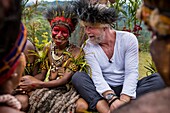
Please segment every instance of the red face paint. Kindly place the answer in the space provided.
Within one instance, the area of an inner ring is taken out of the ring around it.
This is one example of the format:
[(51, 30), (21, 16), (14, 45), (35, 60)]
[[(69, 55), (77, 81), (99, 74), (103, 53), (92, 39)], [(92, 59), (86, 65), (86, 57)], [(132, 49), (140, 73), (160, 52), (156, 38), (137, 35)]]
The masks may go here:
[(52, 30), (52, 35), (53, 41), (54, 41), (56, 45), (60, 45), (66, 41), (68, 41), (69, 33), (69, 31), (67, 27), (63, 26), (54, 26), (54, 28)]

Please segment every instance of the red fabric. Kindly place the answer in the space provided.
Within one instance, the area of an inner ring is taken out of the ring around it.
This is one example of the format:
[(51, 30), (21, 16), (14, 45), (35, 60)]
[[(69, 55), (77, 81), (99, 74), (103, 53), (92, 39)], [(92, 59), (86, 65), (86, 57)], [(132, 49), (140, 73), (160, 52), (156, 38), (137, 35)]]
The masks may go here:
[(0, 85), (5, 81), (12, 75), (14, 71), (17, 67), (19, 63), (19, 61), (17, 61), (11, 68), (7, 73), (7, 74), (2, 75), (4, 76), (0, 76)]
[(0, 84), (1, 84), (11, 76), (16, 68), (18, 64), (17, 61), (18, 63), (18, 59), (21, 54), (21, 52), (23, 52), (26, 42), (27, 38), (26, 40), (26, 36), (27, 32), (26, 29), (22, 23), (21, 22), (20, 30), (20, 34), (19, 32), (18, 37), (15, 43), (15, 44), (11, 50), (7, 55), (7, 56), (1, 59), (0, 60), (2, 64), (1, 63), (0, 70)]

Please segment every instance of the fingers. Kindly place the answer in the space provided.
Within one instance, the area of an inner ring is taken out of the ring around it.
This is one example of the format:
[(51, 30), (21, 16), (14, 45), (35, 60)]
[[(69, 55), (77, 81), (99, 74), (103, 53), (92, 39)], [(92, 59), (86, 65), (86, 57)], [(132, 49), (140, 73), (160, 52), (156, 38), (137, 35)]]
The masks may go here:
[(14, 90), (17, 92), (23, 91), (22, 90), (22, 88), (19, 88)]
[(23, 91), (30, 91), (32, 89), (28, 86), (21, 86), (20, 90)]
[(112, 103), (110, 107), (111, 110), (115, 110), (116, 109), (125, 103), (118, 99)]

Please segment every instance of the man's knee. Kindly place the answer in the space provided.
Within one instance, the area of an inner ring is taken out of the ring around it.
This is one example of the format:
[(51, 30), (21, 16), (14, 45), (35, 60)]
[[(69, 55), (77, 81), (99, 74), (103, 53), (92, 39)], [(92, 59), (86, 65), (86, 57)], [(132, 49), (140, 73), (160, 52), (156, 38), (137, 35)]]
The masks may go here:
[(22, 106), (21, 110), (23, 111), (27, 111), (29, 106), (29, 99), (28, 95), (18, 95), (14, 96), (18, 99), (18, 102), (19, 100)]
[(163, 80), (159, 74), (157, 73), (155, 73), (151, 75), (144, 78), (139, 81), (137, 91), (137, 97), (138, 97), (146, 93), (153, 91), (159, 90), (165, 88), (165, 84)]
[(79, 84), (83, 83), (81, 82), (84, 81), (88, 75), (84, 72), (76, 72), (72, 77), (72, 81), (73, 85)]
[(74, 83), (79, 79), (79, 75), (80, 77), (81, 75), (80, 76), (81, 72), (76, 72), (72, 77), (72, 83)]
[(155, 78), (151, 81), (154, 82), (155, 82), (155, 83), (156, 87), (155, 85), (156, 88), (161, 89), (165, 87), (165, 84), (162, 78), (159, 73), (155, 73), (151, 75)]
[(76, 112), (79, 113), (85, 113), (83, 112), (87, 111), (88, 107), (88, 105), (86, 101), (83, 99), (81, 98), (77, 100), (76, 105)]

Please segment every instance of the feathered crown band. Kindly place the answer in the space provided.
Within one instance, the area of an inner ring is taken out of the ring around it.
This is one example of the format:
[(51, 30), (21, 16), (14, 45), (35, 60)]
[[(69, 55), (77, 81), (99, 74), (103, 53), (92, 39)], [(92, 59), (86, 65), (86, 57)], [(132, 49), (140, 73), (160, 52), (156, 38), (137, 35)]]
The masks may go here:
[(46, 19), (48, 19), (48, 21), (49, 21), (52, 28), (56, 25), (59, 24), (59, 25), (62, 24), (69, 28), (70, 32), (74, 31), (75, 28), (77, 23), (78, 22), (76, 12), (75, 14), (74, 9), (72, 5), (62, 6), (59, 5), (56, 7), (49, 8), (45, 14)]

